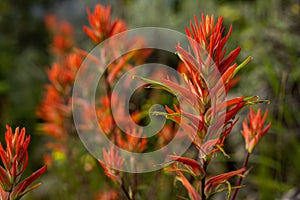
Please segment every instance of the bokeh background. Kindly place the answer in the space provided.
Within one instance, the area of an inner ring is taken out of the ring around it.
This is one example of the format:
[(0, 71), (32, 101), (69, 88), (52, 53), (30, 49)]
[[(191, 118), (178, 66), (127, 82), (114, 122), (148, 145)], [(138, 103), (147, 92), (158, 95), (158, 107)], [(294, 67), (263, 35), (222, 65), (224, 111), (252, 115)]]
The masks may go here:
[[(271, 129), (257, 149), (249, 162), (253, 168), (244, 183), (247, 187), (240, 191), (240, 199), (279, 199), (288, 191), (300, 185), (300, 47), (300, 0), (212, 0), (208, 1), (200, 0), (154, 0), (150, 1), (138, 0), (85, 1), (81, 0), (36, 0), (30, 1), (0, 0), (0, 133), (5, 133), (5, 125), (26, 127), (27, 131), (32, 137), (30, 149), (30, 162), (27, 173), (32, 172), (42, 165), (45, 151), (44, 144), (50, 139), (44, 134), (40, 132), (39, 125), (42, 121), (36, 116), (36, 110), (43, 96), (44, 86), (48, 81), (45, 69), (51, 65), (53, 58), (49, 50), (51, 38), (44, 25), (44, 17), (50, 13), (54, 14), (60, 19), (69, 21), (74, 27), (77, 46), (88, 51), (94, 47), (84, 34), (81, 27), (88, 24), (86, 12), (87, 7), (93, 8), (95, 4), (112, 5), (113, 16), (123, 19), (131, 28), (147, 26), (156, 26), (168, 28), (183, 32), (194, 15), (201, 16), (201, 13), (223, 16), (227, 28), (232, 23), (233, 31), (227, 46), (228, 52), (237, 46), (241, 46), (242, 51), (238, 58), (240, 62), (250, 55), (254, 57), (252, 61), (240, 74), (240, 81), (230, 95), (235, 96), (246, 95), (258, 95), (263, 99), (269, 99), (271, 103), (267, 106), (269, 110), (269, 120), (273, 124)], [(99, 191), (114, 187), (103, 174), (103, 169), (97, 165), (93, 158), (86, 156), (75, 159), (73, 165), (89, 162), (94, 168), (90, 171), (78, 169), (70, 171), (70, 165), (63, 162), (64, 157), (57, 154), (57, 158), (63, 161), (54, 169), (50, 169), (42, 178), (43, 185), (38, 189), (27, 196), (26, 199), (86, 199), (88, 193)], [(146, 178), (162, 176), (158, 173), (154, 172), (149, 174), (144, 174), (145, 180), (141, 187), (145, 187), (145, 199), (152, 199), (152, 191), (157, 191), (155, 198), (160, 199), (177, 199), (176, 194), (185, 190), (181, 188), (171, 189), (173, 177), (161, 178), (159, 184), (155, 182), (156, 178)], [(240, 167), (244, 145), (237, 126), (230, 137), (229, 152), (232, 160), (227, 167)], [(76, 180), (77, 176), (88, 176), (88, 179)], [(84, 149), (79, 141), (76, 147)], [(242, 112), (239, 117), (243, 118), (246, 113)], [(4, 134), (0, 134), (1, 142)]]

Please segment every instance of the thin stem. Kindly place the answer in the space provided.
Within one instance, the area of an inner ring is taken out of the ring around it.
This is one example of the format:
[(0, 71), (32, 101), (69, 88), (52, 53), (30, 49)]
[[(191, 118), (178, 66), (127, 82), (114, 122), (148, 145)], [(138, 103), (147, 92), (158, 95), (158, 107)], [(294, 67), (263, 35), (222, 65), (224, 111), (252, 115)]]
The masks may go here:
[[(14, 190), (16, 184), (15, 181), (14, 182), (9, 190), (9, 191), (6, 192), (8, 193), (7, 200), (11, 200), (11, 195)], [(2, 200), (1, 197), (0, 195), (0, 199)], [(15, 180), (15, 179), (14, 178), (14, 180)], [(4, 193), (5, 193), (5, 192), (4, 191)]]
[[(235, 199), (237, 196), (239, 189), (239, 185), (240, 187), (243, 179), (243, 178), (241, 175), (239, 179), (238, 178), (237, 188), (235, 190), (231, 200), (235, 200)], [(251, 153), (250, 153), (247, 151), (246, 157), (245, 157), (243, 165), (243, 168), (246, 168), (248, 164), (249, 158)], [(242, 174), (243, 175), (245, 172), (242, 173)]]
[(121, 184), (121, 188), (128, 200), (133, 200), (133, 198), (131, 198), (123, 183)]
[(134, 182), (133, 195), (132, 195), (134, 199), (136, 197), (138, 184), (138, 174), (136, 173), (133, 174)]
[[(202, 200), (205, 200), (206, 199), (205, 192), (205, 183), (206, 185), (205, 180), (206, 182), (205, 178), (206, 180), (206, 175), (202, 178), (201, 183), (201, 194)], [(204, 159), (203, 164), (203, 168), (206, 173), (207, 166), (207, 163)]]
[(111, 115), (112, 123), (112, 128), (111, 133), (115, 133), (114, 132), (116, 128), (116, 123), (113, 116), (112, 115), (111, 100), (112, 95), (112, 91), (111, 86), (108, 80), (108, 73), (107, 69), (104, 73), (105, 81), (106, 91), (109, 104), (109, 111)]
[[(109, 110), (111, 115), (112, 123), (112, 128), (110, 134), (111, 134), (115, 133), (116, 127), (117, 129), (116, 123), (113, 116), (112, 115), (111, 100), (112, 96), (112, 92), (111, 85), (108, 79), (108, 72), (107, 69), (104, 73), (105, 82), (106, 90), (108, 101), (110, 105), (109, 106)], [(128, 200), (134, 200), (134, 194), (132, 198), (129, 193), (126, 189), (122, 180), (121, 187), (121, 188), (125, 195)]]
[(12, 191), (9, 191), (9, 193), (7, 199), (8, 200), (12, 199), (10, 198)]

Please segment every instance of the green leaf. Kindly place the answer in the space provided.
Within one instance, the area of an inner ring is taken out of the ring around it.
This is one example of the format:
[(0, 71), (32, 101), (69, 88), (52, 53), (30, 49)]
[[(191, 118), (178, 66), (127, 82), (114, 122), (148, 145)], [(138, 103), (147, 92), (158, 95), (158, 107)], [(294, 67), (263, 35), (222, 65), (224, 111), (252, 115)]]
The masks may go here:
[(240, 65), (238, 65), (234, 71), (234, 75), (232, 76), (235, 76), (239, 71), (241, 69), (247, 65), (252, 59), (252, 57), (250, 56), (244, 60)]
[(11, 185), (10, 181), (9, 176), (4, 168), (0, 166), (0, 186), (4, 189), (2, 190), (6, 191), (10, 190), (11, 186)]
[(35, 189), (41, 185), (41, 183), (38, 183), (34, 185), (26, 189), (26, 190), (19, 194), (17, 196), (14, 200), (19, 200), (20, 199), (26, 194), (31, 191)]
[(172, 94), (174, 94), (175, 97), (177, 95), (173, 93), (175, 92), (172, 90), (166, 85), (160, 82), (149, 79), (143, 77), (137, 76), (133, 76), (133, 78), (137, 78), (146, 82), (152, 85), (147, 87), (150, 88), (156, 88), (152, 86), (157, 86), (157, 87), (166, 91)]

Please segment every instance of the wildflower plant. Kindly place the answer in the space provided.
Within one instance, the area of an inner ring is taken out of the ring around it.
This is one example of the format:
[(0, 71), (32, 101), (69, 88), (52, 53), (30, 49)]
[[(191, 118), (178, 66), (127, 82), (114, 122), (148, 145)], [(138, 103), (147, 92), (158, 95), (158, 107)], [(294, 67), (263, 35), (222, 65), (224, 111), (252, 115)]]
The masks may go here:
[[(76, 74), (82, 63), (82, 56), (73, 49), (75, 49), (74, 30), (71, 24), (66, 21), (62, 21), (50, 14), (45, 17), (45, 24), (53, 38), (49, 48), (54, 60), (50, 67), (46, 70), (49, 82), (45, 85), (44, 96), (37, 110), (37, 114), (44, 122), (38, 125), (38, 130), (49, 138), (45, 145), (44, 154), (44, 160), (47, 165), (50, 173), (54, 174), (57, 180), (67, 185), (64, 189), (67, 193), (72, 194), (76, 197), (80, 197), (81, 193), (77, 194), (78, 188), (86, 192), (85, 197), (92, 198), (93, 196), (89, 189), (88, 185), (81, 185), (82, 182), (88, 182), (88, 177), (81, 175), (83, 171), (88, 172), (95, 168), (96, 163), (84, 150), (78, 143), (77, 136), (73, 123), (72, 114), (72, 102), (71, 95)], [(61, 168), (69, 169), (67, 173), (62, 173)], [(78, 165), (73, 165), (72, 163), (80, 161)], [(58, 192), (62, 192), (59, 188)]]
[[(105, 63), (105, 60), (100, 60), (94, 57), (90, 57), (85, 50), (75, 47), (75, 42), (73, 36), (73, 27), (67, 22), (58, 20), (54, 15), (47, 15), (45, 21), (46, 26), (53, 35), (53, 40), (50, 49), (54, 56), (55, 60), (47, 71), (49, 82), (46, 86), (45, 94), (37, 113), (44, 122), (39, 126), (41, 131), (53, 139), (47, 145), (48, 149), (45, 155), (45, 161), (53, 168), (60, 165), (59, 161), (61, 160), (78, 175), (82, 169), (81, 167), (68, 166), (78, 158), (86, 157), (87, 155), (79, 150), (74, 148), (76, 138), (75, 127), (72, 117), (72, 103), (85, 109), (82, 118), (84, 122), (80, 129), (87, 130), (93, 130), (94, 127), (84, 126), (90, 121), (90, 114), (93, 110), (87, 101), (83, 101), (78, 98), (72, 98), (72, 91), (76, 76), (84, 58), (89, 59), (96, 64)], [(112, 119), (110, 104), (112, 97), (111, 91), (116, 79), (122, 71), (129, 70), (136, 63), (141, 62), (148, 57), (149, 51), (141, 53), (136, 51), (128, 54), (110, 65), (105, 73), (105, 77), (103, 81), (103, 85), (105, 89), (105, 94), (100, 94), (97, 98), (97, 115), (99, 119), (99, 123), (107, 136), (113, 141), (126, 149), (136, 151), (143, 151), (147, 143), (145, 139), (138, 139), (140, 133), (133, 129), (128, 130), (137, 136), (127, 135), (117, 127), (113, 118)], [(120, 19), (112, 20), (110, 14), (110, 6), (106, 6), (97, 5), (93, 12), (88, 8), (87, 11), (90, 27), (84, 25), (83, 30), (95, 45), (114, 35), (127, 30), (127, 25)], [(125, 190), (122, 179), (122, 173), (117, 172), (113, 167), (121, 165), (123, 160), (114, 149), (107, 149), (103, 148), (104, 160), (99, 162), (104, 169), (106, 175), (120, 185), (127, 195), (128, 188)], [(118, 48), (105, 47), (101, 53), (107, 58), (117, 52)], [(88, 182), (86, 177), (71, 179), (68, 176), (68, 180), (75, 182)], [(139, 37), (127, 44), (140, 46), (138, 45), (143, 42)], [(133, 113), (132, 115), (138, 122), (140, 119), (140, 113)], [(89, 166), (96, 168), (93, 161)], [(92, 191), (85, 195), (93, 196)], [(89, 83), (87, 81), (84, 86), (89, 87)], [(62, 176), (63, 181), (66, 181)]]
[[(228, 33), (224, 36), (223, 18), (219, 17), (214, 25), (214, 16), (206, 16), (202, 13), (202, 22), (199, 23), (195, 15), (194, 24), (191, 22), (190, 29), (186, 28), (186, 33), (189, 38), (190, 45), (188, 50), (183, 49), (180, 44), (176, 47), (178, 55), (185, 67), (183, 75), (189, 88), (184, 88), (177, 84), (173, 83), (167, 79), (156, 85), (166, 88), (171, 88), (178, 93), (180, 93), (191, 102), (190, 106), (198, 111), (198, 116), (186, 112), (180, 108), (174, 105), (174, 110), (166, 108), (167, 113), (166, 117), (184, 126), (198, 152), (195, 158), (189, 158), (173, 155), (170, 156), (175, 162), (171, 168), (166, 169), (177, 172), (177, 180), (180, 181), (187, 190), (191, 199), (206, 199), (219, 192), (227, 190), (229, 200), (232, 188), (236, 189), (232, 199), (235, 199), (238, 190), (241, 186), (241, 178), (236, 186), (231, 186), (229, 179), (234, 176), (238, 176), (243, 177), (247, 166), (247, 161), (241, 169), (212, 176), (206, 173), (211, 162), (215, 157), (216, 153), (220, 151), (227, 157), (224, 148), (225, 140), (238, 120), (234, 118), (241, 110), (247, 106), (265, 102), (265, 101), (259, 100), (258, 96), (245, 97), (243, 96), (230, 99), (225, 98), (232, 87), (237, 82), (236, 75), (251, 59), (249, 56), (245, 61), (238, 65), (234, 61), (240, 53), (240, 47), (238, 47), (227, 55), (225, 45), (231, 33), (232, 27), (230, 27)], [(270, 123), (266, 128), (263, 128), (267, 112), (261, 120), (261, 112), (260, 109), (256, 116), (251, 108), (249, 118), (251, 124), (249, 129), (244, 121), (243, 125), (244, 129), (242, 133), (246, 142), (246, 148), (249, 154), (270, 127)], [(180, 121), (178, 117), (183, 115), (186, 122)], [(188, 180), (184, 174), (194, 177)], [(246, 160), (249, 158), (247, 153)], [(222, 99), (218, 102), (216, 99)]]
[(26, 178), (21, 179), (22, 174), (24, 173), (28, 163), (28, 148), (30, 141), (30, 136), (25, 136), (25, 128), (19, 129), (19, 127), (15, 129), (15, 131), (13, 134), (12, 128), (7, 125), (6, 128), (5, 138), (6, 148), (3, 147), (4, 143), (0, 143), (0, 157), (4, 167), (0, 166), (0, 200), (17, 200), (22, 198), (25, 194), (41, 185), (40, 183), (31, 186), (32, 183), (42, 175), (45, 171), (47, 167), (45, 165)]
[[(186, 30), (187, 45), (180, 42), (172, 44), (180, 61), (177, 68), (180, 73), (177, 77), (165, 68), (156, 68), (151, 65), (146, 77), (132, 73), (135, 66), (145, 63), (153, 51), (153, 47), (147, 49), (147, 38), (141, 36), (127, 37), (130, 33), (125, 22), (119, 19), (111, 20), (111, 6), (96, 5), (94, 10), (87, 9), (88, 19), (91, 26), (84, 26), (83, 30), (90, 40), (102, 48), (96, 48), (90, 53), (76, 47), (71, 35), (72, 29), (65, 23), (58, 25), (52, 16), (47, 18), (46, 23), (50, 29), (58, 32), (54, 38), (51, 48), (57, 59), (48, 71), (49, 83), (46, 87), (46, 93), (38, 114), (44, 121), (41, 129), (55, 139), (47, 145), (53, 150), (60, 151), (69, 156), (71, 151), (72, 145), (69, 140), (75, 135), (75, 127), (79, 133), (80, 138), (102, 166), (107, 177), (118, 185), (127, 199), (137, 199), (142, 197), (138, 182), (138, 170), (143, 164), (132, 155), (145, 155), (150, 151), (154, 152), (160, 148), (169, 155), (162, 158), (173, 163), (168, 166), (164, 163), (159, 165), (160, 168), (164, 167), (166, 172), (176, 172), (175, 183), (180, 182), (186, 189), (190, 198), (196, 200), (207, 199), (219, 192), (227, 191), (227, 199), (231, 197), (231, 190), (236, 189), (231, 200), (235, 199), (247, 170), (248, 159), (255, 147), (270, 128), (270, 124), (264, 128), (267, 112), (261, 118), (261, 109), (256, 113), (250, 108), (249, 123), (244, 122), (242, 134), (245, 140), (247, 153), (243, 167), (232, 170), (211, 175), (209, 168), (217, 158), (216, 154), (221, 154), (228, 158), (226, 151), (226, 140), (239, 120), (236, 115), (244, 109), (255, 104), (267, 102), (256, 96), (247, 97), (243, 96), (228, 99), (228, 95), (231, 89), (239, 80), (237, 74), (250, 62), (251, 57), (246, 58), (240, 65), (235, 61), (241, 50), (240, 46), (228, 53), (226, 49), (226, 44), (231, 33), (232, 26), (226, 34), (222, 16), (218, 17), (215, 24), (215, 17), (202, 14), (201, 23), (195, 15), (194, 20)], [(164, 103), (164, 109), (147, 112), (150, 96), (156, 96), (156, 99), (164, 99), (161, 93), (150, 92), (149, 96), (142, 94), (139, 98), (144, 100), (145, 104), (137, 106), (132, 99), (129, 107), (126, 103), (128, 99), (122, 95), (132, 94), (132, 89), (139, 86), (143, 88), (164, 90), (171, 94)], [(188, 149), (194, 149), (196, 153), (192, 156), (177, 154), (164, 147), (170, 144), (176, 138), (188, 144)], [(156, 130), (158, 126), (147, 126), (148, 117), (154, 125), (160, 121), (167, 122), (156, 136), (148, 137), (150, 130)], [(148, 159), (146, 165), (158, 168), (153, 159)], [(241, 177), (236, 185), (232, 185), (231, 177)], [(179, 97), (185, 104), (172, 100)], [(117, 198), (115, 191), (111, 191), (112, 198)], [(102, 141), (109, 141), (109, 145), (104, 145)], [(93, 90), (101, 92), (94, 95)], [(130, 175), (123, 172), (131, 172), (135, 172)], [(99, 82), (94, 86), (98, 76)], [(123, 49), (131, 49), (125, 53)], [(84, 80), (79, 76), (83, 74)], [(100, 192), (97, 197), (102, 196)], [(121, 76), (127, 74), (125, 78)], [(134, 83), (144, 83), (139, 85)], [(56, 26), (61, 28), (52, 28)]]

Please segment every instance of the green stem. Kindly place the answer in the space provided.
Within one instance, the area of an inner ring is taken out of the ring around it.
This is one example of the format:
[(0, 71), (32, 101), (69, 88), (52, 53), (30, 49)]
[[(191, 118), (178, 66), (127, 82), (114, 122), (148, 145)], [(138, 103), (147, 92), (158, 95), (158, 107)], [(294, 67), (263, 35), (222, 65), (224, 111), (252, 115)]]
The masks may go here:
[[(237, 188), (235, 190), (231, 200), (235, 200), (237, 196), (239, 189), (239, 185), (240, 187), (243, 179), (243, 177), (241, 176), (238, 181), (237, 186), (236, 184)], [(243, 164), (243, 168), (246, 168), (248, 164), (249, 158), (251, 153), (249, 153), (248, 150)], [(244, 173), (243, 171), (242, 176)]]

